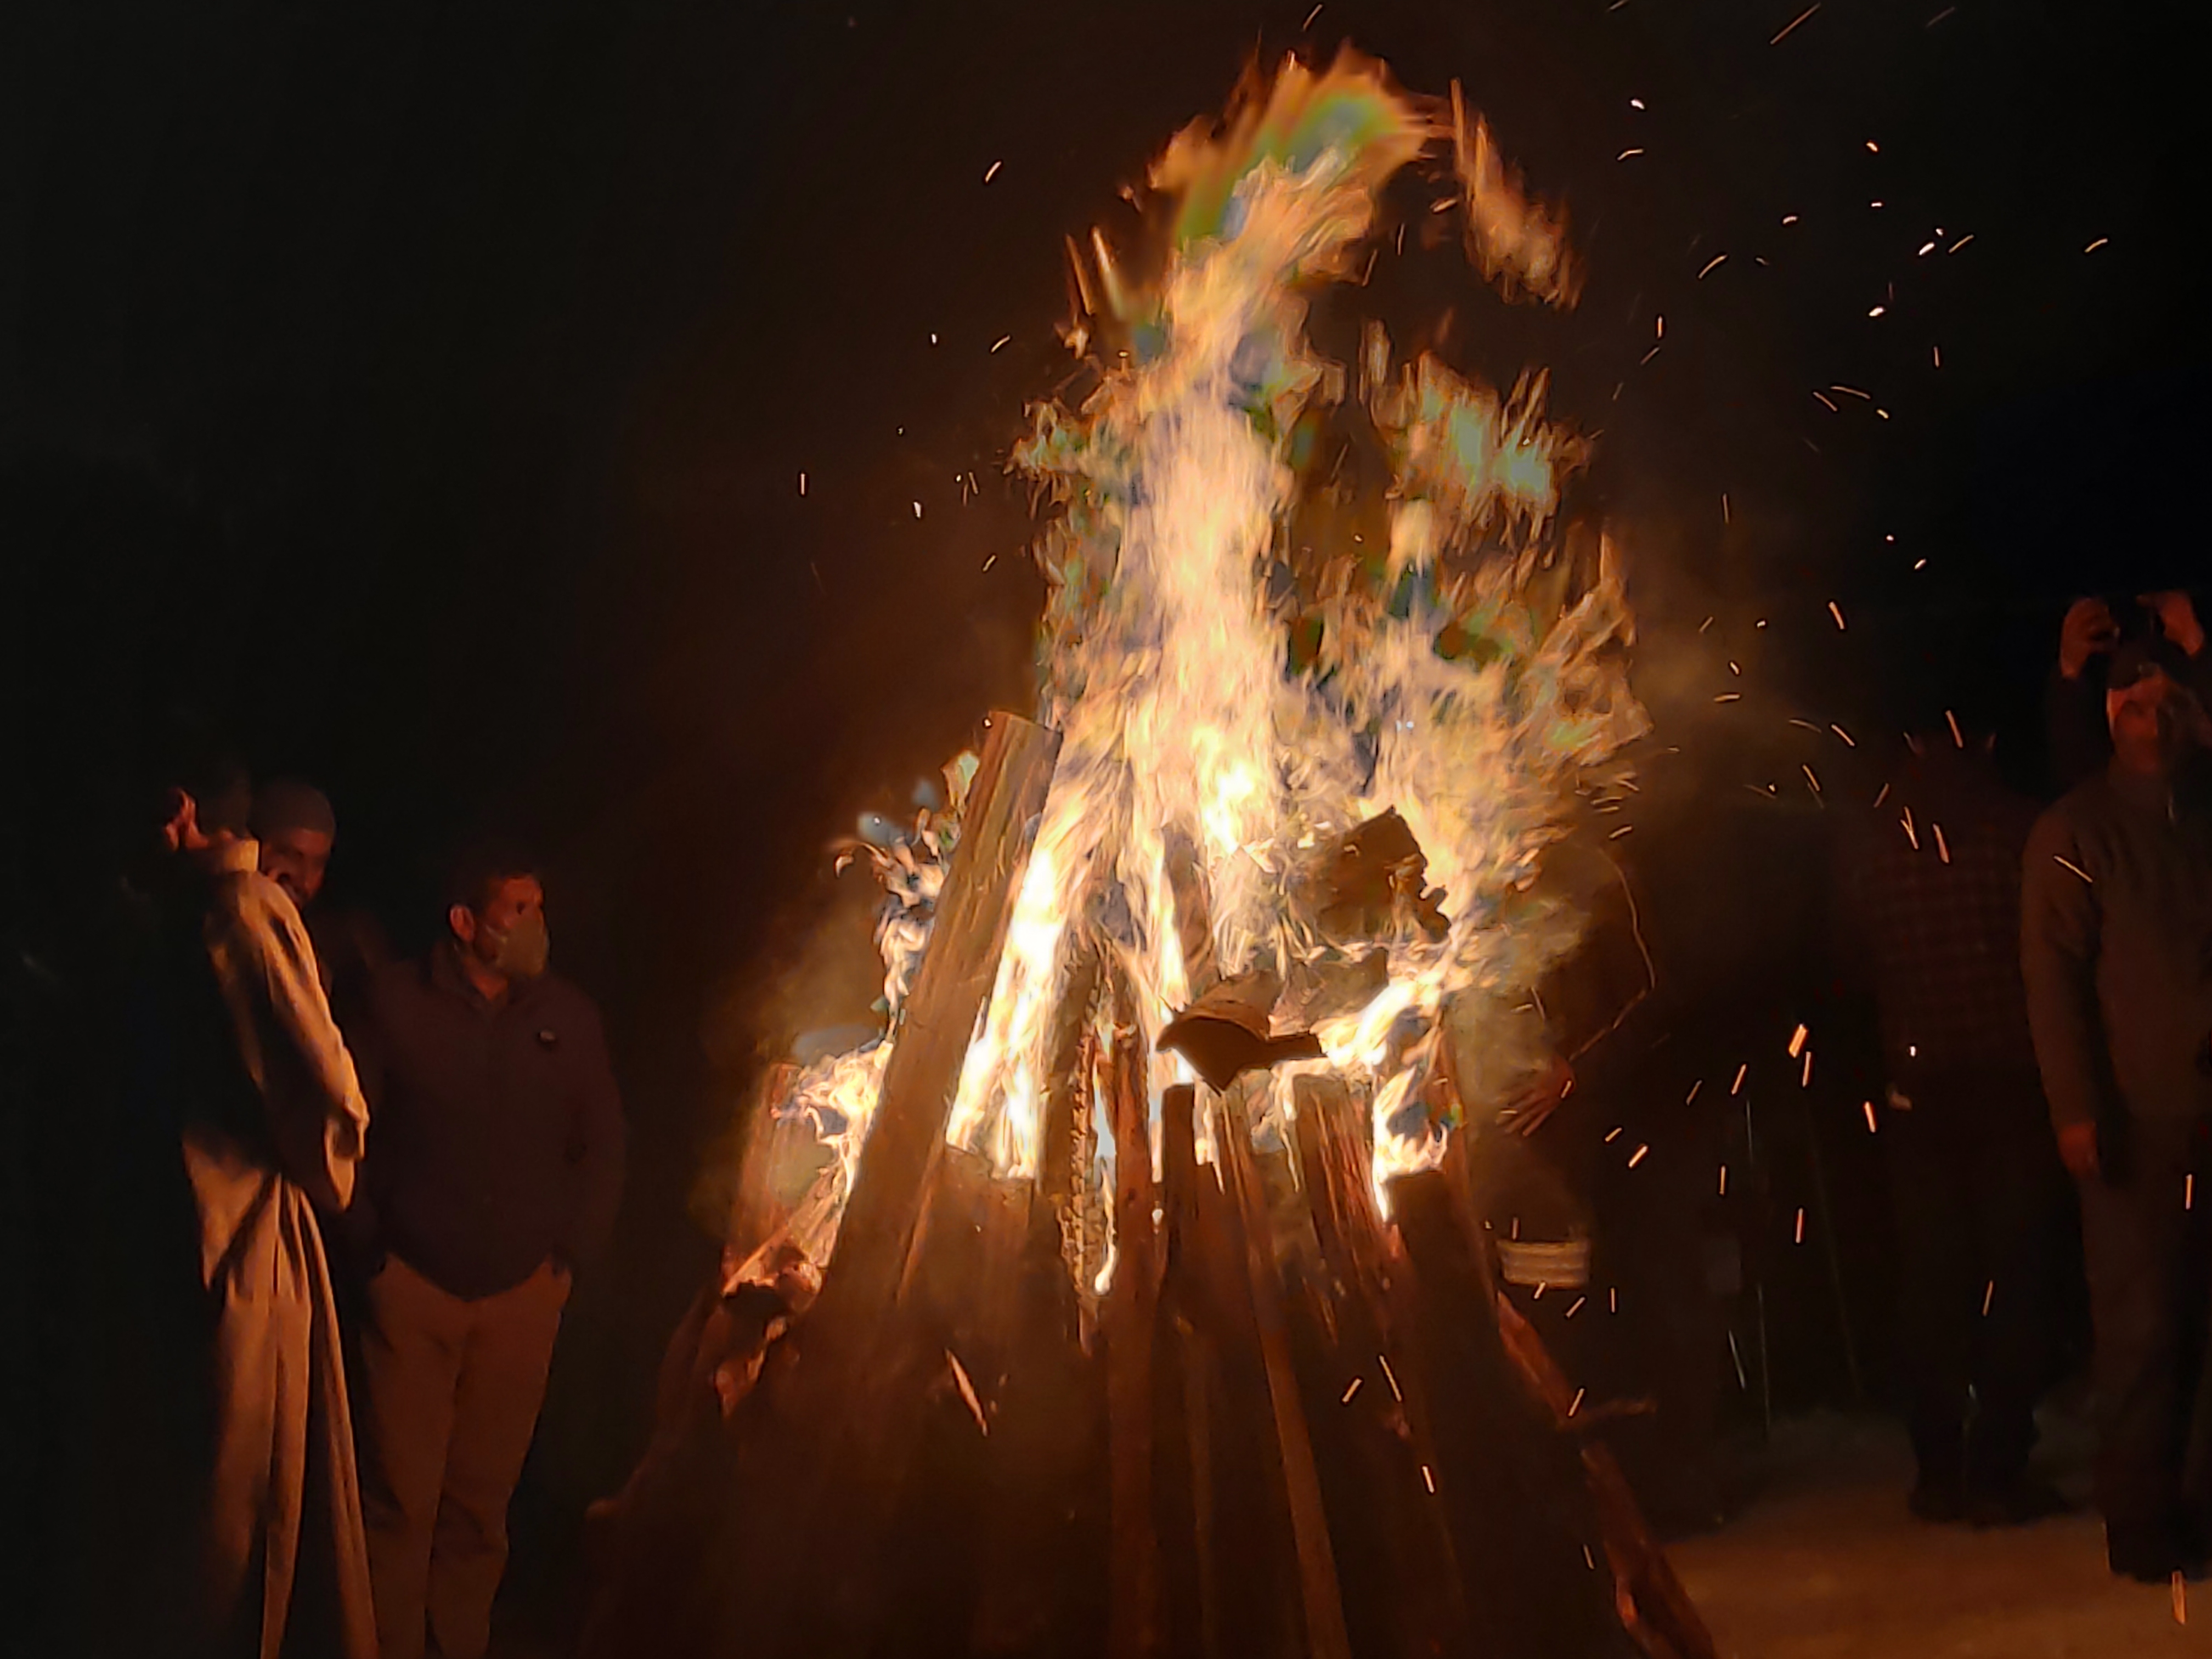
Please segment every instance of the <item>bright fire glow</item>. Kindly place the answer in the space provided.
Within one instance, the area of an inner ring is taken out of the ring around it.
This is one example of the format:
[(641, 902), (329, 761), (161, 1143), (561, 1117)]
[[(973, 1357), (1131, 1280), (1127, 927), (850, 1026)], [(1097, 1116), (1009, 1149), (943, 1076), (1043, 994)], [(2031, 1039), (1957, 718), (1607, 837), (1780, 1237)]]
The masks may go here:
[[(1269, 84), (1249, 83), (1225, 121), (1180, 134), (1150, 175), (1168, 216), (1148, 280), (1095, 237), (1071, 344), (1091, 354), (1096, 386), (1079, 405), (1041, 404), (1014, 459), (1056, 512), (1036, 550), (1049, 590), (1039, 639), (1040, 718), (1064, 734), (1056, 774), (986, 1015), (967, 1057), (947, 1134), (1011, 1176), (1034, 1173), (1058, 1010), (1088, 961), (1127, 981), (1146, 1042), (1212, 979), (1271, 970), (1284, 985), (1277, 1024), (1313, 1029), (1333, 1069), (1372, 1112), (1376, 1182), (1433, 1163), (1451, 1126), (1433, 1083), (1448, 1066), (1469, 1112), (1492, 1107), (1531, 1056), (1517, 1009), (1578, 937), (1581, 918), (1535, 885), (1544, 850), (1565, 832), (1576, 790), (1646, 728), (1626, 678), (1632, 627), (1609, 543), (1558, 529), (1559, 490), (1584, 446), (1545, 417), (1540, 374), (1502, 398), (1427, 356), (1397, 365), (1378, 326), (1352, 368), (1316, 355), (1305, 331), (1313, 297), (1358, 271), (1385, 182), (1427, 152), (1449, 149), (1477, 264), (1510, 292), (1571, 304), (1577, 283), (1560, 221), (1522, 199), (1481, 123), (1397, 91), (1380, 65), (1348, 54), (1326, 72), (1291, 63)], [(892, 1038), (810, 1067), (780, 1109), (810, 1113), (838, 1157), (836, 1201), (858, 1154), (948, 851), (941, 823), (871, 854), (888, 890), (881, 927)], [(1394, 866), (1378, 902), (1349, 904), (1328, 870), (1353, 830), (1395, 811), (1427, 860)], [(1203, 895), (1210, 959), (1186, 960), (1177, 896)], [(1153, 1062), (1153, 1092), (1182, 1072), (1165, 1055)]]

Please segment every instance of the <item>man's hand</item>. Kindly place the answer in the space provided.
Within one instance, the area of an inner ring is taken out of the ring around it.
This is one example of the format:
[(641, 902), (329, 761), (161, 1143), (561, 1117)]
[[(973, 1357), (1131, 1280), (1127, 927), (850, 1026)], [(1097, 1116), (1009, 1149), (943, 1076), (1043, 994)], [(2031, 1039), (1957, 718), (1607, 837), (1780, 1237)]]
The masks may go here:
[(2069, 680), (2078, 679), (2092, 658), (2112, 649), (2118, 638), (2118, 627), (2106, 603), (2102, 598), (2088, 597), (2075, 600), (2063, 620), (2058, 662), (2063, 677)]
[(2205, 632), (2194, 611), (2192, 601), (2187, 592), (2177, 590), (2143, 594), (2138, 601), (2154, 612), (2163, 635), (2186, 654), (2193, 658), (2201, 653), (2205, 644)]
[(1545, 1071), (1528, 1086), (1507, 1103), (1506, 1112), (1514, 1132), (1524, 1137), (1531, 1135), (1547, 1121), (1573, 1087), (1574, 1078), (1571, 1066), (1563, 1058), (1554, 1056)]
[(2097, 1127), (2094, 1122), (2077, 1122), (2061, 1126), (2057, 1133), (2058, 1148), (2062, 1161), (2069, 1173), (2078, 1180), (2094, 1179), (2100, 1172)]

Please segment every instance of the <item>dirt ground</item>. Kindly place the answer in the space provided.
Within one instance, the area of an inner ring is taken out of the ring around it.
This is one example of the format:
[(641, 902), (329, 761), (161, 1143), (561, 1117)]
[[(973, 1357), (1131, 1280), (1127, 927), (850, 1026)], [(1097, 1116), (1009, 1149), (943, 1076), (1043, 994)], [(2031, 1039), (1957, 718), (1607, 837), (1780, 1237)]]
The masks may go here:
[[(1888, 1422), (1821, 1417), (1781, 1425), (1765, 1455), (1761, 1493), (1721, 1532), (1674, 1545), (1669, 1554), (1729, 1659), (2154, 1659), (2165, 1654), (2212, 1654), (2212, 1583), (2193, 1588), (2186, 1626), (2177, 1622), (2171, 1589), (2115, 1579), (2105, 1567), (2100, 1523), (2089, 1510), (2026, 1528), (1981, 1532), (1917, 1522), (1904, 1507), (1912, 1463), (1902, 1431)], [(2046, 1425), (2045, 1469), (2070, 1495), (2087, 1492), (2087, 1439), (2078, 1425)]]

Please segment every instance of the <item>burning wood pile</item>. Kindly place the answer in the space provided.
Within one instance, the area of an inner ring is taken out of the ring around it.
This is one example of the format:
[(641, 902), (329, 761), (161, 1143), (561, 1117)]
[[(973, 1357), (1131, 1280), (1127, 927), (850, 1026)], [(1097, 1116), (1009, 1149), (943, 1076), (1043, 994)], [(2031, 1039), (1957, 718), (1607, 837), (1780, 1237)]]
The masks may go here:
[(1607, 547), (1553, 533), (1559, 487), (1580, 446), (1542, 419), (1540, 380), (1503, 401), (1426, 357), (1393, 374), (1387, 339), (1370, 328), (1356, 377), (1308, 348), (1308, 300), (1364, 258), (1386, 184), (1440, 149), (1475, 264), (1510, 293), (1570, 304), (1576, 278), (1559, 223), (1518, 195), (1479, 122), (1397, 91), (1377, 64), (1350, 58), (1248, 85), (1224, 124), (1182, 134), (1152, 172), (1164, 235), (1150, 269), (1128, 270), (1095, 238), (1069, 339), (1091, 380), (1080, 405), (1046, 404), (1016, 459), (1058, 510), (1038, 551), (1051, 587), (1041, 644), (1042, 720), (994, 715), (977, 757), (951, 768), (949, 800), (864, 848), (884, 883), (884, 1034), (767, 1083), (731, 1208), (727, 1270), (672, 1345), (657, 1439), (603, 1523), (592, 1654), (1707, 1655), (1711, 1650), (1571, 1389), (1494, 1288), (1472, 1176), (1487, 1115), (1541, 1060), (1528, 993), (1574, 945), (1580, 919), (1546, 894), (1542, 853), (1621, 781), (1616, 757), (1644, 727), (1625, 676), (1630, 624)]

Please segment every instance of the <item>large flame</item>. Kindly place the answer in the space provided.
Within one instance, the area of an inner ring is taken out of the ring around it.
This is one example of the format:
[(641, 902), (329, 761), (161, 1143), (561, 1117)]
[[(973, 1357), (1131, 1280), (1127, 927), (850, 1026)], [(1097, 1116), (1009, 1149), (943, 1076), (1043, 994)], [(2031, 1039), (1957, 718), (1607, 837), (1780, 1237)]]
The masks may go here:
[[(1447, 110), (1411, 99), (1376, 64), (1348, 54), (1323, 74), (1296, 64), (1249, 82), (1219, 129), (1180, 134), (1154, 168), (1152, 185), (1171, 208), (1155, 278), (1138, 283), (1097, 240), (1072, 343), (1091, 351), (1096, 388), (1075, 408), (1048, 403), (1014, 460), (1056, 511), (1036, 551), (1049, 586), (1039, 641), (1040, 718), (1063, 732), (1063, 745), (984, 1023), (968, 1054), (947, 1137), (1019, 1176), (1035, 1169), (1058, 1012), (1087, 958), (1119, 976), (1147, 1039), (1213, 979), (1267, 971), (1285, 988), (1278, 1016), (1309, 1024), (1325, 1061), (1370, 1104), (1376, 1181), (1433, 1161), (1449, 1127), (1431, 1086), (1445, 1046), (1492, 1048), (1581, 922), (1539, 895), (1543, 849), (1565, 832), (1575, 789), (1644, 729), (1622, 649), (1632, 635), (1612, 548), (1556, 532), (1561, 479), (1580, 463), (1584, 446), (1543, 416), (1545, 381), (1525, 380), (1509, 398), (1468, 382), (1430, 356), (1395, 367), (1379, 327), (1354, 372), (1323, 359), (1308, 343), (1309, 299), (1344, 277), (1375, 221), (1386, 182), (1440, 139), (1467, 188), (1470, 243), (1489, 276), (1557, 304), (1573, 298), (1562, 222), (1524, 202), (1455, 94)], [(894, 1038), (805, 1073), (783, 1109), (815, 1112), (848, 1176), (894, 1039), (945, 846), (942, 824), (876, 856), (889, 886), (884, 933)], [(1400, 862), (1389, 902), (1350, 917), (1327, 867), (1354, 830), (1395, 811), (1427, 861)], [(1490, 1103), (1510, 1068), (1459, 1062), (1460, 1096), (1474, 1109)], [(1347, 444), (1380, 456), (1389, 483), (1364, 493), (1339, 473)], [(1153, 1085), (1173, 1080), (1171, 1058), (1154, 1061)]]

